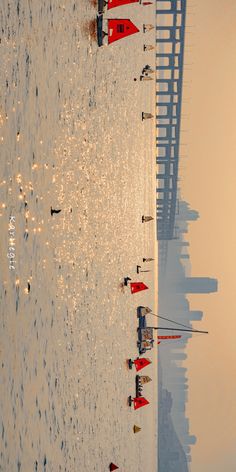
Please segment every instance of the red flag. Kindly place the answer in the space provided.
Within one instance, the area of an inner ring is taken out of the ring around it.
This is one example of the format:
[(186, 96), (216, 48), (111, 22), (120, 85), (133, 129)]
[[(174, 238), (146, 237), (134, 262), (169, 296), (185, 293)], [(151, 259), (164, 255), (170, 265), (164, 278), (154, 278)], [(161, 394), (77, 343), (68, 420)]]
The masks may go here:
[(142, 397), (136, 397), (133, 399), (134, 403), (134, 408), (135, 410), (140, 408), (150, 403), (149, 402), (149, 401), (145, 399), (145, 398), (141, 396)]
[(113, 42), (135, 33), (139, 32), (139, 29), (128, 19), (108, 19), (108, 44), (110, 44)]
[(181, 335), (176, 335), (172, 336), (157, 336), (158, 339), (177, 339), (181, 338)]
[(133, 3), (137, 3), (140, 1), (138, 0), (108, 0), (107, 7), (108, 9), (112, 9), (112, 8), (127, 4)]
[(148, 289), (148, 287), (142, 282), (133, 282), (135, 283), (130, 283), (131, 293), (133, 294), (140, 291)]
[(142, 369), (146, 366), (152, 363), (151, 362), (148, 358), (139, 358), (135, 360), (134, 359), (135, 368), (136, 366), (136, 371), (138, 371)]
[(118, 469), (119, 467), (112, 463), (110, 463), (109, 468), (110, 471), (113, 471)]

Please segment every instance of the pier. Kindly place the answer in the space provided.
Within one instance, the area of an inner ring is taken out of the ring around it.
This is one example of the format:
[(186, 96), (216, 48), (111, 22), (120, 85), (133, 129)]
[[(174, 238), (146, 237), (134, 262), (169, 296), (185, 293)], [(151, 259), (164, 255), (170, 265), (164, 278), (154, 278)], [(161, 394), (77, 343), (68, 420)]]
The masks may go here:
[[(180, 137), (181, 115), (182, 95), (184, 52), (185, 25), (186, 15), (186, 0), (174, 0), (170, 1), (162, 0), (158, 0), (156, 12), (157, 16), (156, 37), (156, 120), (157, 134), (156, 141), (157, 153), (156, 157), (157, 169), (156, 180), (157, 178), (156, 197), (157, 225), (157, 237), (159, 241), (168, 241), (174, 239), (176, 207), (178, 188), (178, 179), (179, 157)], [(166, 254), (166, 246), (164, 251)]]

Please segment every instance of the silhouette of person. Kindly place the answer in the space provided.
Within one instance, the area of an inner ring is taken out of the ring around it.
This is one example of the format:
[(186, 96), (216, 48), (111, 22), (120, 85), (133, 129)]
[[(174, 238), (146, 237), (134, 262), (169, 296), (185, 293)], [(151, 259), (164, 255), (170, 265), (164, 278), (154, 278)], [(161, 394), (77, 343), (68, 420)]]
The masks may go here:
[(50, 212), (51, 212), (51, 216), (53, 216), (53, 214), (57, 214), (61, 212), (61, 209), (55, 210), (57, 209), (52, 209), (52, 206)]
[(128, 281), (132, 280), (130, 279), (132, 278), (126, 277), (124, 279), (124, 285), (127, 286), (128, 286)]

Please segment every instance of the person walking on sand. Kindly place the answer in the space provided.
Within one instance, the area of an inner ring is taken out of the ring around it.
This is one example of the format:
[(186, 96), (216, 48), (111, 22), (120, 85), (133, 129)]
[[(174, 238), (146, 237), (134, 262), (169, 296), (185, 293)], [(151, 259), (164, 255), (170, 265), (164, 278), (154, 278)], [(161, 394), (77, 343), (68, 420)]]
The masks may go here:
[(128, 286), (128, 282), (133, 279), (130, 279), (132, 278), (126, 277), (124, 279), (124, 286)]
[(54, 215), (52, 214), (57, 214), (61, 212), (61, 209), (55, 210), (57, 209), (52, 209), (52, 206), (50, 212), (52, 217)]

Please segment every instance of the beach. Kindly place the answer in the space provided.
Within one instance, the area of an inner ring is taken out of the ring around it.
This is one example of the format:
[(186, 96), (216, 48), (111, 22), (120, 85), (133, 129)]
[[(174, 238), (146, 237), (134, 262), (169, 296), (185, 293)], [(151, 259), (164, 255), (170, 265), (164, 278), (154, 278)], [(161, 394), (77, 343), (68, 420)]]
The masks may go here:
[[(142, 372), (154, 380), (143, 388), (150, 405), (135, 411), (127, 405), (127, 397), (135, 394), (135, 371), (127, 368), (126, 359), (137, 357), (137, 305), (148, 305), (157, 313), (157, 262), (155, 221), (141, 223), (142, 214), (155, 216), (155, 121), (141, 119), (142, 111), (155, 114), (155, 81), (139, 82), (139, 76), (145, 64), (155, 65), (154, 51), (143, 53), (143, 43), (154, 44), (155, 32), (142, 34), (142, 24), (154, 22), (155, 15), (154, 5), (145, 8), (138, 5), (118, 8), (108, 16), (130, 18), (140, 29), (140, 33), (100, 49), (91, 35), (91, 23), (96, 17), (96, 10), (89, 2), (25, 1), (16, 6), (15, 2), (3, 0), (0, 9), (0, 21), (2, 30), (1, 53), (0, 145), (1, 149), (0, 178), (0, 254), (1, 340), (0, 433), (2, 438), (0, 468), (3, 472), (22, 471), (106, 471), (111, 461), (117, 464), (121, 471), (157, 470), (157, 346), (147, 355), (153, 362)], [(121, 287), (125, 275), (148, 284), (149, 290), (132, 295), (129, 287)], [(150, 272), (136, 275), (137, 263)], [(155, 261), (143, 265), (142, 257), (154, 257)], [(143, 428), (139, 434), (132, 433), (134, 423)], [(50, 207), (62, 211), (51, 216)]]

